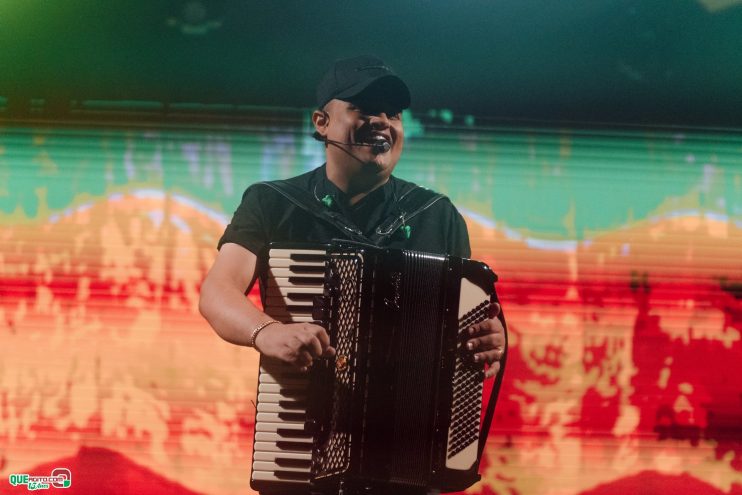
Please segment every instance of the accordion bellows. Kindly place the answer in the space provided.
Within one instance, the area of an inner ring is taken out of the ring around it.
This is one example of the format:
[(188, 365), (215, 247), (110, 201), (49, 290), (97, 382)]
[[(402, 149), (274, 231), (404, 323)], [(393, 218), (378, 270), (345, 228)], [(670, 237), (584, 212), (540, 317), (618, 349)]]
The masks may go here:
[(271, 246), (260, 280), (265, 312), (281, 322), (317, 322), (327, 329), (337, 356), (315, 362), (309, 374), (302, 374), (289, 365), (261, 357), (251, 487), (260, 491), (286, 491), (292, 487), (335, 490), (339, 488), (414, 487), (446, 491), (463, 490), (477, 481), (484, 366), (473, 363), (464, 349), (469, 325), (487, 319), (497, 277), (485, 264), (471, 260), (411, 251), (385, 249), (345, 242), (319, 246)]

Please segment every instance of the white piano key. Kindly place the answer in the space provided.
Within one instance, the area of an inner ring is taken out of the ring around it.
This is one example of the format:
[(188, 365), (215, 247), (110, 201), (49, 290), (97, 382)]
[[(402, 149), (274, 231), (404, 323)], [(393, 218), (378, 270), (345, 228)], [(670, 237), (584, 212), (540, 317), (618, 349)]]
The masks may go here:
[(307, 377), (301, 375), (297, 372), (296, 374), (279, 374), (275, 375), (268, 372), (261, 372), (259, 375), (259, 383), (277, 383), (293, 388), (309, 388), (309, 381)]
[(254, 452), (254, 460), (259, 461), (275, 462), (277, 460), (285, 459), (305, 461), (311, 461), (313, 455), (309, 452), (297, 452), (275, 451), (269, 451), (266, 449), (258, 449), (257, 443)]
[(288, 319), (293, 317), (302, 316), (310, 318), (312, 317), (312, 306), (303, 306), (290, 314), (287, 310), (285, 306), (266, 306), (264, 309), (266, 314), (277, 320)]
[(289, 315), (284, 312), (283, 315), (279, 315), (271, 314), (266, 310), (265, 312), (274, 319), (275, 319), (285, 324), (292, 323), (299, 323), (303, 322), (314, 323), (316, 320), (310, 315)]
[(289, 305), (294, 306), (307, 306), (311, 308), (313, 305), (313, 300), (309, 300), (302, 298), (294, 298), (287, 296), (280, 296), (272, 297), (270, 296), (265, 298), (264, 306), (269, 307), (273, 307), (284, 308)]
[(294, 408), (285, 412), (295, 412), (300, 404), (295, 403), (301, 403), (305, 404), (308, 400), (309, 395), (306, 391), (302, 391), (294, 393), (290, 388), (285, 390), (271, 391), (259, 391), (258, 393), (259, 399), (262, 394), (262, 399), (269, 399), (264, 402), (267, 404), (279, 404), (284, 403), (289, 404), (293, 403), (293, 405), (287, 406)]
[(252, 477), (254, 480), (267, 481), (278, 481), (286, 483), (305, 484), (309, 483), (309, 474), (307, 474), (307, 478), (302, 480), (298, 480), (287, 478), (282, 477), (278, 474), (272, 471), (259, 471), (253, 470)]
[(312, 249), (285, 249), (273, 248), (269, 250), (269, 258), (291, 258), (292, 255), (311, 255), (326, 256), (326, 250)]
[(323, 267), (327, 264), (325, 260), (298, 260), (286, 258), (270, 258), (268, 262), (268, 266), (272, 268), (282, 268), (300, 265), (305, 266)]
[(288, 287), (282, 286), (269, 286), (266, 290), (266, 297), (272, 297), (287, 296), (292, 293), (299, 294), (303, 294), (322, 295), (324, 290), (323, 285), (319, 285), (315, 286)]
[(308, 476), (311, 470), (311, 466), (300, 466), (282, 465), (278, 463), (267, 461), (258, 461), (256, 460), (253, 464), (253, 470), (264, 471), (271, 471), (278, 472), (282, 471), (295, 472), (307, 473)]
[(287, 321), (287, 323), (291, 323), (306, 322), (314, 323), (316, 321), (313, 317), (309, 316), (300, 316), (296, 315), (298, 316), (291, 317), (289, 321)]
[(261, 393), (278, 394), (284, 397), (293, 399), (306, 398), (308, 395), (306, 388), (302, 387), (294, 388), (286, 384), (270, 383), (263, 383), (258, 386), (258, 392)]
[(275, 403), (284, 402), (288, 406), (292, 403), (300, 403), (304, 401), (295, 400), (292, 398), (287, 398), (280, 394), (262, 393), (258, 393), (258, 401), (268, 403)]
[(302, 437), (296, 437), (286, 436), (275, 432), (259, 431), (255, 431), (255, 442), (269, 442), (273, 443), (280, 442), (288, 442), (293, 443), (306, 444), (307, 448), (311, 448), (313, 441), (311, 437), (304, 438)]
[(308, 434), (305, 430), (305, 422), (300, 422), (296, 423), (290, 422), (256, 422), (255, 427), (255, 432), (277, 432), (280, 430), (285, 430), (288, 437), (293, 433), (302, 434)]
[[(259, 411), (256, 416), (256, 422), (260, 422), (279, 423), (284, 422), (294, 424), (298, 424), (305, 425), (305, 419), (289, 421), (282, 417), (282, 415), (276, 412), (261, 412)], [(305, 417), (307, 415), (303, 412), (288, 411), (292, 414), (300, 414)]]
[(306, 408), (292, 408), (290, 407), (288, 408), (278, 403), (257, 403), (257, 411), (259, 412), (281, 413), (287, 413), (306, 414)]
[(284, 287), (293, 289), (307, 287), (324, 287), (324, 279), (320, 280), (321, 277), (313, 277), (310, 279), (301, 279), (289, 280), (288, 277), (281, 277), (279, 278), (272, 278), (268, 280), (267, 288), (280, 287)]
[(268, 301), (285, 304), (292, 304), (296, 302), (305, 301), (311, 304), (315, 297), (322, 294), (324, 288), (320, 286), (313, 287), (311, 286), (304, 286), (293, 289), (289, 288), (283, 293), (278, 292), (276, 288), (272, 288), (270, 292), (265, 296), (264, 301)]
[(299, 372), (293, 373), (277, 373), (267, 370), (261, 370), (258, 380), (258, 384), (263, 383), (271, 383), (286, 384), (287, 387), (298, 388), (300, 387), (309, 388), (309, 377), (305, 374)]
[[(279, 445), (274, 441), (257, 441), (257, 436), (254, 445), (254, 453), (257, 452), (274, 453), (277, 455), (286, 455), (290, 454), (293, 455), (298, 454), (307, 455), (311, 456), (312, 443), (302, 442), (304, 448), (303, 450), (289, 449), (284, 445)], [(263, 433), (260, 435), (270, 435), (267, 433)]]
[(261, 367), (261, 371), (264, 369), (269, 369), (274, 371), (283, 373), (286, 372), (291, 372), (296, 373), (298, 370), (291, 365), (279, 359), (261, 356), (260, 363)]
[(269, 274), (274, 278), (303, 277), (310, 277), (324, 280), (324, 271), (319, 271), (319, 269), (315, 267), (307, 267), (313, 269), (313, 271), (302, 271), (296, 265), (294, 269), (274, 267), (269, 268)]
[(260, 361), (260, 372), (268, 372), (275, 375), (287, 375), (308, 376), (302, 373), (299, 369), (290, 364), (275, 358), (265, 357), (267, 356), (261, 356)]

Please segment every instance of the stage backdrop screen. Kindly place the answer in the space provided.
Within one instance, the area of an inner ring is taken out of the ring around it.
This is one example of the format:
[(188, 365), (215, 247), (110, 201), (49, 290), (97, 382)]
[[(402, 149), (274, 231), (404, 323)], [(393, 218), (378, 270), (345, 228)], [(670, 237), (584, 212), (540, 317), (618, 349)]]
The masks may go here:
[[(487, 262), (500, 277), (498, 288), (509, 324), (510, 350), (504, 384), (482, 465), (483, 480), (467, 493), (482, 494), (742, 493), (742, 134), (736, 132), (639, 128), (630, 129), (503, 125), (442, 111), (405, 115), (406, 150), (394, 174), (448, 195), (467, 221), (474, 258)], [(311, 138), (307, 111), (276, 111), (274, 118), (239, 124), (214, 125), (0, 122), (0, 476), (4, 493), (24, 493), (28, 487), (17, 475), (46, 476), (67, 469), (74, 493), (251, 493), (249, 485), (258, 353), (222, 342), (198, 313), (199, 286), (216, 254), (217, 242), (249, 183), (293, 176), (323, 164), (323, 145)]]

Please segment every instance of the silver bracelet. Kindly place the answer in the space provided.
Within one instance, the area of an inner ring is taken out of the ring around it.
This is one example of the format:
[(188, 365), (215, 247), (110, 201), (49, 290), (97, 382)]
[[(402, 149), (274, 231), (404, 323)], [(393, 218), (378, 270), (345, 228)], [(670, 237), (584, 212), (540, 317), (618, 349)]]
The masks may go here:
[(277, 323), (281, 323), (276, 320), (269, 320), (260, 324), (256, 327), (253, 330), (248, 341), (248, 346), (255, 348), (255, 342), (258, 335), (264, 328), (272, 324)]

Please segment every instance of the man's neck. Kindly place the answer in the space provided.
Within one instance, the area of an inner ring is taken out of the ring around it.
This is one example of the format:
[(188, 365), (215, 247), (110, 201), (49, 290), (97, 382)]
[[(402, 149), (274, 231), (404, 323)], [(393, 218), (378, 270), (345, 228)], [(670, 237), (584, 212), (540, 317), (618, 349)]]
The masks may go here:
[(384, 185), (389, 179), (389, 175), (370, 172), (373, 168), (348, 169), (350, 168), (339, 166), (334, 166), (328, 161), (326, 168), (327, 179), (331, 182), (348, 197), (349, 204), (354, 205), (374, 190)]

